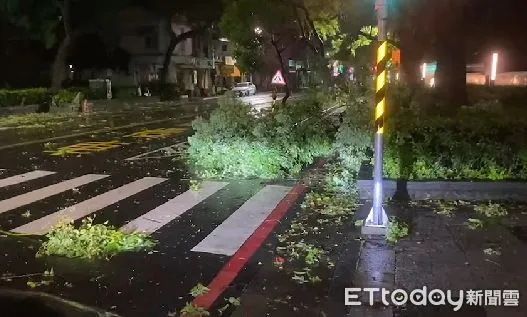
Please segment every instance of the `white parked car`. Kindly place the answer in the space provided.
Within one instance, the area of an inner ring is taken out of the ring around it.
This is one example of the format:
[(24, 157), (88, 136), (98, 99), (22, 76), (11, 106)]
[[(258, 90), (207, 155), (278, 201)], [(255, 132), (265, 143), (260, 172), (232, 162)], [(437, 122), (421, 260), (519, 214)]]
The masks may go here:
[(256, 94), (256, 86), (253, 84), (249, 82), (240, 82), (242, 83), (237, 83), (232, 90), (233, 93), (239, 97), (252, 95)]

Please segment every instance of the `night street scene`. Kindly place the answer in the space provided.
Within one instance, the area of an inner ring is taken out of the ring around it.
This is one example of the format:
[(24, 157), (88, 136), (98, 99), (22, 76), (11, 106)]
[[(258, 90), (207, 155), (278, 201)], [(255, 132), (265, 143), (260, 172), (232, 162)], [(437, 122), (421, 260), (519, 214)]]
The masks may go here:
[(527, 317), (527, 0), (63, 0), (0, 0), (0, 317)]

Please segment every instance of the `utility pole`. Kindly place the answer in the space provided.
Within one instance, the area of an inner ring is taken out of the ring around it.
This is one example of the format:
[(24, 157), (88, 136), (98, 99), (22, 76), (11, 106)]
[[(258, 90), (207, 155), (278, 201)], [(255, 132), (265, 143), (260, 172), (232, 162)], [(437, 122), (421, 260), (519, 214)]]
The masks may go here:
[(375, 87), (375, 130), (376, 128), (374, 143), (374, 172), (373, 205), (362, 229), (362, 234), (385, 235), (388, 227), (388, 218), (383, 207), (383, 146), (384, 116), (386, 101), (387, 77), (387, 64), (390, 58), (387, 40), (387, 23), (388, 13), (387, 0), (376, 0), (375, 7), (377, 13), (378, 27), (378, 45), (376, 62)]
[[(211, 88), (212, 86), (212, 92), (214, 96), (216, 94), (215, 77), (216, 79), (215, 73), (216, 68), (215, 63), (215, 45), (216, 43), (213, 37), (212, 39), (212, 68), (211, 72), (213, 72), (214, 72), (214, 77), (212, 76), (213, 74), (211, 73), (211, 76), (210, 76), (212, 83)], [(211, 79), (214, 78), (214, 80)]]

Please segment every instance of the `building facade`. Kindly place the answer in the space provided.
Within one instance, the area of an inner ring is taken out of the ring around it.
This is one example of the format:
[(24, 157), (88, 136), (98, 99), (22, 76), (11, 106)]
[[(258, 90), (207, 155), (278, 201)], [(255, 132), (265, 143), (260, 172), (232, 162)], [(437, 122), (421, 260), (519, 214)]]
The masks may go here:
[[(163, 67), (164, 57), (170, 42), (169, 27), (177, 35), (187, 32), (191, 29), (185, 22), (184, 18), (174, 16), (171, 21), (162, 21), (155, 15), (140, 8), (130, 8), (121, 12), (119, 17), (120, 25), (120, 47), (130, 53), (130, 73), (137, 85), (158, 80)], [(225, 65), (234, 64), (230, 42), (214, 38), (210, 32), (203, 32), (177, 44), (172, 54), (167, 75), (167, 81), (178, 85), (181, 90), (193, 95), (209, 95), (215, 91), (217, 87), (223, 86), (229, 82), (221, 79), (226, 78)]]

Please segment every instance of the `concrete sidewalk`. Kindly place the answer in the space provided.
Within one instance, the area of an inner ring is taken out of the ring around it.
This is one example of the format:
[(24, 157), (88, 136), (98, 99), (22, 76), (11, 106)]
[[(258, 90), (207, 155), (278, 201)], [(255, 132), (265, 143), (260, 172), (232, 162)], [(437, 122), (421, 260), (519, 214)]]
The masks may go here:
[[(468, 229), (467, 220), (479, 218), (469, 203), (456, 205), (446, 214), (443, 205), (433, 202), (405, 204), (391, 203), (386, 206), (389, 214), (396, 216), (410, 225), (410, 236), (401, 240), (392, 248), (380, 240), (370, 237), (365, 240), (352, 286), (361, 288), (370, 287), (405, 290), (409, 294), (412, 290), (427, 288), (429, 295), (431, 290), (453, 291), (452, 298), (459, 298), (459, 291), (464, 291), (462, 308), (455, 312), (446, 298), (446, 305), (436, 306), (429, 303), (425, 306), (416, 306), (409, 303), (402, 306), (393, 306), (387, 307), (380, 302), (372, 307), (366, 304), (368, 298), (360, 298), (364, 305), (351, 307), (348, 316), (440, 317), (462, 316), (477, 317), (518, 317), (527, 315), (527, 298), (523, 295), (527, 290), (527, 273), (524, 262), (527, 258), (527, 214), (525, 206), (517, 204), (503, 204), (509, 215), (500, 222), (486, 224), (480, 229)], [(518, 305), (514, 305), (514, 300), (507, 300), (506, 289), (519, 293)], [(482, 303), (470, 306), (467, 302), (468, 298), (475, 296)], [(467, 292), (473, 290), (477, 295), (470, 296)], [(393, 276), (389, 278), (390, 272), (394, 272)], [(506, 306), (507, 301), (513, 305)], [(498, 302), (492, 304), (493, 299)]]
[[(453, 298), (458, 298), (460, 289), (464, 292), (464, 300), (460, 310), (454, 311), (447, 298), (445, 306), (434, 306), (429, 303), (425, 306), (416, 306), (409, 303), (402, 306), (384, 306), (379, 292), (374, 297), (374, 305), (370, 306), (368, 292), (361, 292), (357, 300), (362, 302), (362, 306), (347, 306), (347, 317), (450, 317), (455, 316), (482, 317), (514, 317), (527, 316), (527, 272), (524, 267), (527, 256), (527, 206), (519, 204), (501, 204), (508, 212), (508, 216), (499, 222), (486, 224), (480, 229), (472, 230), (467, 225), (468, 219), (480, 218), (474, 211), (474, 205), (469, 203), (454, 205), (450, 214), (442, 214), (437, 212), (445, 209), (439, 203), (429, 201), (420, 203), (390, 203), (385, 206), (388, 213), (409, 224), (410, 236), (401, 240), (394, 245), (387, 243), (383, 237), (373, 236), (362, 236), (363, 241), (357, 255), (357, 249), (345, 250), (356, 254), (343, 254), (341, 258), (352, 257), (359, 259), (351, 275), (346, 276), (347, 281), (340, 281), (342, 294), (345, 287), (362, 288), (385, 288), (390, 291), (401, 289), (409, 294), (412, 290), (427, 288), (428, 292), (435, 289), (453, 292)], [(469, 305), (467, 301), (471, 290), (476, 291), (480, 305)], [(517, 307), (512, 299), (507, 299), (507, 290), (520, 293)], [(356, 215), (359, 220), (366, 216), (368, 209), (366, 203)], [(335, 306), (345, 306), (343, 302), (334, 302)], [(340, 317), (345, 315), (338, 313), (326, 315)], [(493, 297), (498, 302), (491, 306)], [(504, 305), (508, 300), (509, 306)]]
[(527, 254), (526, 234), (527, 230), (527, 217), (524, 206), (514, 205), (507, 208), (509, 215), (501, 224), (488, 226), (478, 230), (471, 230), (465, 225), (468, 218), (477, 218), (470, 206), (456, 208), (450, 217), (434, 213), (430, 207), (398, 207), (396, 212), (411, 221), (411, 236), (399, 242), (396, 247), (396, 271), (395, 278), (397, 288), (411, 290), (425, 286), (430, 290), (435, 289), (458, 291), (483, 290), (483, 303), (485, 299), (485, 290), (518, 290), (520, 295), (518, 307), (504, 307), (503, 298), (500, 306), (471, 306), (464, 305), (461, 311), (454, 312), (448, 308), (438, 312), (435, 306), (419, 307), (409, 307), (405, 310), (400, 309), (398, 316), (419, 316), (436, 317), (451, 316), (498, 317), (502, 316), (513, 317), (527, 316), (527, 272), (524, 267)]

